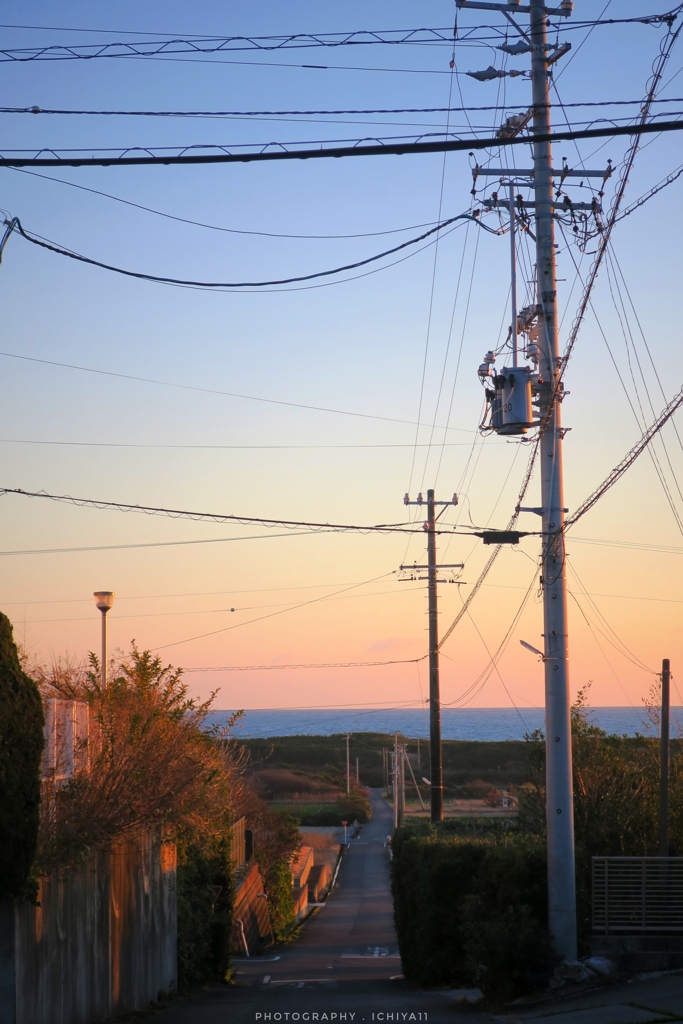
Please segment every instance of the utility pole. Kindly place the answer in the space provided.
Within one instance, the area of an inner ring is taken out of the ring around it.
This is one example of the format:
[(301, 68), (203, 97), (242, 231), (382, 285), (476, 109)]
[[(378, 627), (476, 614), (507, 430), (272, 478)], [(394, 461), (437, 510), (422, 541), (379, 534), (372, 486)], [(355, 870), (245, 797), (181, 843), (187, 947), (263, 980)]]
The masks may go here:
[(665, 658), (662, 663), (661, 684), (660, 746), (660, 781), (659, 804), (659, 857), (669, 857), (668, 819), (669, 815), (669, 744), (670, 722), (670, 660)]
[(359, 759), (357, 756), (356, 761), (356, 781), (359, 785)]
[[(557, 953), (572, 961), (577, 956), (575, 872), (571, 732), (568, 667), (567, 592), (565, 547), (561, 404), (562, 395), (557, 306), (554, 213), (553, 175), (551, 143), (533, 140), (551, 131), (550, 68), (571, 46), (567, 43), (555, 47), (547, 43), (547, 17), (569, 17), (573, 7), (571, 0), (561, 0), (560, 6), (546, 6), (543, 0), (529, 0), (529, 4), (491, 3), (480, 0), (456, 0), (456, 7), (501, 11), (518, 32), (531, 51), (533, 170), (503, 169), (502, 178), (531, 178), (535, 201), (524, 205), (535, 212), (536, 244), (537, 304), (533, 312), (538, 327), (537, 364), (534, 388), (539, 404), (542, 503), (539, 509), (522, 509), (542, 516), (542, 584), (544, 600), (546, 743), (546, 805), (548, 860), (549, 927)], [(521, 434), (533, 425), (530, 400), (526, 411), (505, 403), (517, 385), (517, 379), (532, 381), (528, 367), (521, 376), (517, 364), (516, 334), (519, 321), (516, 316), (510, 333), (514, 342), (512, 375), (506, 368), (494, 381), (496, 401), (492, 403), (492, 427), (502, 434)], [(515, 13), (530, 13), (529, 35), (514, 21)], [(562, 176), (599, 176), (601, 172), (563, 169)], [(487, 353), (479, 374), (484, 378), (490, 373), (491, 353)], [(500, 177), (500, 168), (476, 168), (477, 172)], [(499, 201), (510, 208), (511, 222), (515, 215), (512, 189), (508, 200)], [(530, 118), (526, 114), (512, 132), (522, 130)], [(605, 180), (612, 171), (610, 166), (602, 175)]]
[[(549, 926), (558, 953), (570, 960), (576, 959), (577, 951), (574, 819), (568, 649), (566, 555), (565, 551), (561, 405), (556, 270), (554, 235), (552, 158), (550, 142), (534, 142), (534, 186), (536, 207), (537, 271), (539, 310), (540, 374), (545, 386), (540, 392), (540, 420), (543, 425), (540, 442), (543, 540), (542, 561), (545, 637), (546, 771), (546, 806), (548, 841)], [(542, 135), (550, 130), (550, 81), (548, 65), (546, 22), (547, 10), (543, 0), (531, 0), (533, 134)]]
[(398, 733), (396, 732), (394, 738), (394, 747), (392, 763), (393, 770), (392, 774), (393, 788), (393, 819), (394, 829), (398, 828), (399, 822), (399, 791), (398, 768)]
[(399, 798), (398, 805), (398, 823), (400, 827), (404, 824), (405, 814), (405, 745), (401, 744), (398, 748), (398, 794)]
[[(441, 822), (443, 818), (443, 783), (441, 729), (437, 591), (437, 574), (439, 569), (450, 569), (463, 568), (462, 563), (437, 566), (436, 557), (436, 525), (438, 519), (448, 506), (457, 505), (458, 498), (455, 493), (450, 501), (436, 501), (433, 488), (427, 491), (427, 520), (424, 525), (427, 535), (428, 560), (426, 565), (400, 566), (400, 571), (413, 573), (427, 569), (427, 577), (412, 575), (404, 579), (427, 579), (428, 585), (429, 659), (430, 752), (431, 806), (431, 822)], [(404, 505), (424, 505), (422, 494), (413, 502), (406, 493)], [(443, 506), (440, 515), (436, 515), (436, 505)]]
[(350, 770), (349, 747), (349, 741), (350, 737), (348, 733), (346, 735), (346, 791), (347, 797), (350, 793)]

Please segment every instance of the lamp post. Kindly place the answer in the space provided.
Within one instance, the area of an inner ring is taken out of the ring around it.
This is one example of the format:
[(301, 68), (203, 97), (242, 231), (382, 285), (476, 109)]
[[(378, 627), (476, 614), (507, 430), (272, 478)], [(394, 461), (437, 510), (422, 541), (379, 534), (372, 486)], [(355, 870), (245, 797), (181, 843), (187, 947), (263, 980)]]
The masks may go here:
[(114, 592), (103, 591), (94, 593), (94, 598), (96, 606), (102, 614), (102, 642), (101, 665), (101, 680), (102, 690), (106, 690), (107, 684), (107, 613), (111, 608), (113, 604), (115, 595)]

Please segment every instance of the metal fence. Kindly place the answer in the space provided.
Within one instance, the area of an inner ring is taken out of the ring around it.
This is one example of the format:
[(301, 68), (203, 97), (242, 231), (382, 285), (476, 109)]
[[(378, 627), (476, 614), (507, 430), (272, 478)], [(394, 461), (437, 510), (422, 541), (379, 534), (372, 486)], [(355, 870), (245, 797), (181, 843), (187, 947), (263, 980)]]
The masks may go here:
[(592, 862), (592, 920), (593, 932), (602, 934), (683, 933), (683, 857), (593, 857)]

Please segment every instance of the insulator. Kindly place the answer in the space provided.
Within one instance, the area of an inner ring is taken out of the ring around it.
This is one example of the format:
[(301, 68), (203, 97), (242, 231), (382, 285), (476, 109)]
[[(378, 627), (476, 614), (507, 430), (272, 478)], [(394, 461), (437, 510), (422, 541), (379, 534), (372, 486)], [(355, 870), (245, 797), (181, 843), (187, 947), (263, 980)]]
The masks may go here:
[(540, 355), (538, 346), (533, 342), (529, 341), (524, 351), (525, 358), (529, 359), (531, 361), (536, 365), (539, 361), (539, 355)]

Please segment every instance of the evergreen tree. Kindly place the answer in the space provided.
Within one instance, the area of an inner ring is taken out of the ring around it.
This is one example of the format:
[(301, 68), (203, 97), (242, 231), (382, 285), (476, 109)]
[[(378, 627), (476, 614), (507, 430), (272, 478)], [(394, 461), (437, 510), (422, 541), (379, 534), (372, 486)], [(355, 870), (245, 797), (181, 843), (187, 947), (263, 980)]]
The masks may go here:
[(35, 853), (38, 832), (41, 776), (41, 756), (44, 742), (43, 729), (44, 720), (41, 698), (37, 686), (22, 670), (9, 619), (0, 612), (0, 898), (21, 896), (30, 874)]

